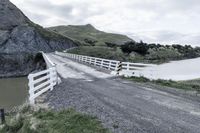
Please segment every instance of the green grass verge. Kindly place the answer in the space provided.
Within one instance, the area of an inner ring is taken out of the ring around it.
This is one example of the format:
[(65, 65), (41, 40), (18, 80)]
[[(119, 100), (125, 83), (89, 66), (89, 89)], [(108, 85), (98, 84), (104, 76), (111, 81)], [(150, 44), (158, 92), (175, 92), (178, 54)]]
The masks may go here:
[(34, 111), (29, 108), (31, 107), (25, 107), (27, 108), (20, 111), (16, 113), (18, 114), (10, 114), (6, 117), (7, 119), (7, 124), (0, 128), (0, 133), (107, 133), (111, 132), (107, 129), (103, 128), (103, 127), (100, 121), (99, 121), (94, 117), (88, 116), (90, 115), (81, 114), (72, 109), (65, 110), (57, 112), (51, 110), (47, 110), (41, 109), (37, 111)]
[(147, 83), (151, 83), (164, 86), (175, 88), (180, 89), (187, 91), (195, 91), (200, 92), (200, 80), (193, 80), (193, 82), (189, 81), (179, 81), (165, 80), (157, 79), (159, 80), (151, 80), (147, 78), (143, 77), (132, 77), (130, 78), (126, 78), (126, 79), (138, 82)]

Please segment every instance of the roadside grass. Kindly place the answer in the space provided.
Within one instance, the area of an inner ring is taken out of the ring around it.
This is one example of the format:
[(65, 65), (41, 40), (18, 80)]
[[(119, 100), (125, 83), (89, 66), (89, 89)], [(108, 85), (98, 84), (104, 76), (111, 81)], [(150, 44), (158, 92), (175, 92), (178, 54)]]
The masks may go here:
[(4, 126), (0, 127), (0, 133), (109, 133), (111, 132), (107, 129), (103, 128), (103, 127), (100, 121), (99, 121), (94, 117), (88, 116), (90, 115), (81, 114), (72, 109), (65, 110), (59, 111), (58, 112), (50, 110), (44, 109), (40, 109), (36, 111), (34, 111), (31, 107), (27, 105), (27, 106), (13, 114), (13, 113), (7, 115), (6, 118), (7, 123)]
[(147, 83), (151, 83), (159, 85), (164, 86), (175, 88), (180, 89), (187, 91), (198, 91), (196, 92), (200, 93), (200, 80), (192, 80), (192, 82), (190, 81), (181, 81), (165, 80), (160, 80), (162, 79), (155, 80), (151, 80), (145, 77), (141, 76), (142, 77), (134, 77), (126, 78), (126, 79), (137, 82)]

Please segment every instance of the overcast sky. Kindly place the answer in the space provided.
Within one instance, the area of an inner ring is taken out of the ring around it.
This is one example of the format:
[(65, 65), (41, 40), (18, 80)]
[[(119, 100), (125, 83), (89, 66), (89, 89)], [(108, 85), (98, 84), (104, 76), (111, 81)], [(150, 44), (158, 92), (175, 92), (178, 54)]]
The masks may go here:
[(141, 39), (147, 42), (174, 43), (190, 44), (195, 45), (200, 45), (200, 0), (10, 0), (18, 7), (33, 21), (45, 27), (60, 25), (81, 25), (90, 23), (99, 29), (108, 32), (123, 33), (136, 40), (140, 40)]

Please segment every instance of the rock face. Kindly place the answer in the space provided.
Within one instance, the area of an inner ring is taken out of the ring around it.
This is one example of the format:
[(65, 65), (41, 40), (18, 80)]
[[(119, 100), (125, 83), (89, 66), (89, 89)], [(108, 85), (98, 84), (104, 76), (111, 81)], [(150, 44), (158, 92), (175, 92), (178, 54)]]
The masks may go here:
[(48, 52), (52, 52), (56, 50), (63, 50), (71, 47), (76, 46), (76, 43), (68, 38), (42, 28), (41, 26), (37, 25), (32, 22), (14, 5), (8, 0), (0, 0), (0, 77), (21, 76), (26, 75), (35, 70), (40, 68), (38, 64), (42, 62), (42, 58), (38, 58), (37, 53), (40, 51)]
[(9, 2), (9, 0), (0, 0), (0, 29), (6, 30), (10, 30), (14, 27), (22, 24), (26, 24), (29, 20), (20, 10), (18, 10), (16, 6)]

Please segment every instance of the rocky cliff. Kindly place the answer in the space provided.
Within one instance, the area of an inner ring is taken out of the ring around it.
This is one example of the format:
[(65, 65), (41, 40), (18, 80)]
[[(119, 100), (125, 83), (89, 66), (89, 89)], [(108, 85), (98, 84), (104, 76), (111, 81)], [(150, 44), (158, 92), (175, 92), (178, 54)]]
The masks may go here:
[(52, 52), (56, 50), (61, 50), (76, 46), (76, 43), (68, 38), (63, 36), (47, 30), (36, 24), (32, 22), (14, 5), (8, 0), (0, 0), (0, 77), (21, 76), (26, 75), (35, 70), (40, 68), (40, 63), (42, 62), (42, 58), (36, 54), (40, 51), (48, 52)]

